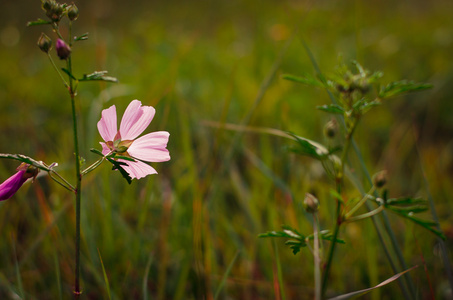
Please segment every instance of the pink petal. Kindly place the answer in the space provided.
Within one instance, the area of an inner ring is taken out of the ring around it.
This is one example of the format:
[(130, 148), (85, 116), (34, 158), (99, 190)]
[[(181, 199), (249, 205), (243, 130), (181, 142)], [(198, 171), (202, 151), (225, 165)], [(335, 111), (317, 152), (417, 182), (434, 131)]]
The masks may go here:
[(141, 102), (137, 100), (133, 100), (128, 106), (122, 118), (120, 126), (120, 132), (122, 140), (133, 140), (145, 130), (153, 119), (155, 113), (155, 109), (150, 106), (141, 106)]
[(128, 173), (131, 177), (132, 179), (137, 178), (135, 179), (139, 179), (151, 174), (157, 174), (157, 171), (153, 168), (144, 162), (138, 161), (133, 162), (119, 159), (118, 161), (121, 161), (127, 163), (127, 166), (122, 166)]
[(19, 189), (28, 178), (24, 178), (23, 174), (27, 171), (21, 170), (16, 173), (0, 185), (0, 201), (2, 200), (6, 200), (12, 197)]
[(132, 157), (142, 160), (152, 162), (161, 162), (170, 160), (170, 155), (168, 150), (166, 149), (169, 137), (169, 133), (165, 131), (159, 131), (157, 132), (149, 133), (135, 140), (132, 144), (127, 151)]
[(102, 111), (102, 115), (101, 119), (97, 124), (98, 130), (101, 136), (106, 142), (109, 141), (113, 141), (114, 138), (117, 132), (117, 122), (116, 109), (115, 105), (114, 105), (109, 108)]
[(107, 155), (109, 153), (110, 153), (111, 150), (110, 149), (105, 143), (101, 142), (100, 143), (103, 149), (102, 150), (102, 154)]

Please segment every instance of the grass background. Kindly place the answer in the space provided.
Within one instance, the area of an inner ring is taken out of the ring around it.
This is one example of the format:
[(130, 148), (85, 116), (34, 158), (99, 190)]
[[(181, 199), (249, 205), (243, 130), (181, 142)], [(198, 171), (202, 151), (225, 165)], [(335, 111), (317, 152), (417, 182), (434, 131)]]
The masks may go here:
[[(355, 58), (368, 69), (384, 71), (384, 82), (406, 79), (433, 83), (434, 89), (390, 100), (367, 115), (358, 130), (356, 139), (372, 174), (386, 168), (390, 174), (389, 191), (392, 196), (432, 194), (441, 225), (447, 236), (447, 247), (452, 248), (453, 229), (452, 225), (453, 125), (452, 78), (453, 22), (451, 1), (341, 1), (116, 1), (76, 1), (81, 16), (74, 26), (74, 35), (90, 32), (90, 39), (73, 47), (74, 72), (79, 75), (105, 69), (120, 80), (120, 84), (80, 83), (78, 103), (82, 155), (89, 163), (97, 158), (88, 149), (100, 146), (96, 126), (101, 110), (115, 104), (121, 113), (133, 98), (155, 107), (157, 111), (148, 131), (167, 130), (171, 135), (168, 147), (172, 157), (171, 162), (154, 164), (159, 174), (128, 184), (106, 164), (84, 178), (82, 212), (82, 281), (84, 299), (107, 299), (109, 289), (112, 299), (212, 299), (220, 287), (219, 299), (281, 299), (280, 290), (287, 299), (306, 299), (313, 294), (313, 257), (307, 249), (294, 256), (281, 240), (275, 243), (257, 238), (259, 233), (289, 224), (307, 234), (313, 230), (300, 205), (306, 191), (316, 193), (321, 201), (321, 224), (331, 230), (335, 204), (329, 193), (330, 183), (312, 160), (296, 156), (287, 151), (290, 141), (262, 134), (232, 132), (207, 126), (205, 120), (282, 129), (323, 143), (322, 127), (330, 118), (314, 108), (330, 101), (325, 91), (281, 80), (280, 74), (315, 74), (301, 41), (305, 40), (324, 73), (332, 72), (340, 58), (347, 62)], [(45, 17), (38, 1), (3, 1), (0, 17), (0, 152), (25, 154), (48, 163), (58, 162), (61, 173), (67, 178), (74, 178), (70, 102), (61, 82), (36, 44), (41, 31), (52, 34), (47, 27), (25, 27), (26, 22)], [(33, 184), (27, 184), (10, 200), (0, 203), (0, 295), (2, 299), (66, 299), (73, 289), (74, 249), (74, 197), (43, 175)], [(329, 284), (332, 295), (370, 287), (393, 275), (369, 220), (345, 226), (340, 233), (347, 243), (338, 247)], [(420, 265), (411, 275), (418, 289), (419, 298), (429, 297), (431, 288), (438, 299), (445, 297), (448, 285), (436, 238), (425, 230), (395, 218), (390, 219), (408, 265)], [(396, 282), (365, 296), (371, 299), (393, 299), (403, 297)], [(3, 181), (14, 172), (17, 163), (3, 160), (0, 165), (0, 177)], [(100, 256), (109, 279), (109, 288), (105, 284)], [(277, 284), (278, 266), (285, 286)], [(277, 72), (265, 85), (274, 67)]]

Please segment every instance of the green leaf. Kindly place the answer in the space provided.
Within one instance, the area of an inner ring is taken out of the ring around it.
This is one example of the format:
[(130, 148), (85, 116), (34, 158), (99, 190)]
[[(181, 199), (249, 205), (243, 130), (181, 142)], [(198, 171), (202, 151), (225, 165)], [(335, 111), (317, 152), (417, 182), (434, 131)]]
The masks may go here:
[(290, 149), (291, 151), (302, 155), (306, 155), (317, 159), (321, 159), (325, 157), (328, 153), (325, 153), (312, 143), (305, 139), (303, 139), (295, 135), (290, 133), (296, 140), (297, 144), (297, 147), (291, 147)]
[(77, 80), (72, 74), (70, 71), (65, 68), (61, 68), (64, 73), (65, 73), (74, 80)]
[(102, 152), (94, 148), (91, 148), (90, 151), (94, 153), (103, 157), (104, 155)]
[(123, 160), (135, 162), (136, 160), (133, 158), (126, 156), (122, 156), (117, 154), (113, 156), (115, 157), (113, 158), (118, 159), (123, 159)]
[(339, 114), (343, 115), (345, 111), (344, 110), (340, 105), (334, 104), (328, 104), (330, 105), (317, 106), (317, 109), (330, 113), (335, 114)]
[(78, 36), (74, 37), (74, 41), (76, 41), (87, 40), (88, 38), (88, 34), (90, 33), (86, 32), (88, 33), (85, 33), (77, 37)]
[(118, 161), (113, 160), (115, 159), (107, 158), (107, 160), (113, 164), (112, 170), (118, 170), (130, 185), (132, 183), (132, 179), (128, 173), (128, 172), (123, 169), (122, 166), (123, 165), (127, 165), (126, 163)]
[(114, 77), (108, 76), (105, 75), (109, 72), (107, 71), (96, 71), (90, 74), (85, 74), (84, 73), (83, 78), (79, 79), (79, 81), (104, 81), (117, 83), (118, 81), (118, 79)]
[(402, 207), (394, 206), (388, 207), (389, 209), (403, 213), (418, 213), (426, 211), (429, 209), (427, 205), (416, 205), (414, 206), (408, 206)]
[(303, 77), (296, 76), (288, 74), (285, 74), (281, 76), (284, 79), (304, 84), (313, 86), (324, 87), (324, 84), (315, 78), (309, 75), (305, 74), (304, 75)]
[(427, 89), (432, 88), (432, 84), (422, 83), (416, 83), (413, 81), (403, 80), (401, 81), (393, 82), (388, 84), (385, 86), (381, 87), (380, 91), (379, 92), (379, 97), (382, 98), (386, 98), (398, 95), (409, 92), (419, 91)]
[(53, 22), (49, 21), (46, 21), (42, 19), (39, 18), (39, 19), (35, 21), (31, 21), (27, 23), (27, 26), (31, 26), (42, 25), (50, 24)]
[(51, 171), (51, 167), (46, 166), (43, 162), (39, 161), (37, 161), (27, 156), (20, 154), (6, 154), (0, 153), (0, 158), (11, 159), (12, 159), (32, 165), (37, 168), (48, 172)]
[(386, 201), (386, 205), (404, 205), (423, 204), (427, 204), (427, 202), (425, 199), (421, 198), (402, 197), (398, 198), (391, 198), (387, 200)]
[(395, 210), (393, 207), (389, 206), (390, 207), (386, 207), (386, 208), (395, 213), (403, 217), (408, 219), (417, 224), (432, 232), (444, 240), (446, 239), (445, 235), (441, 231), (436, 228), (438, 226), (437, 222), (432, 221), (430, 220), (426, 220), (414, 217), (412, 212), (406, 213), (408, 212), (402, 212), (398, 210)]
[(306, 246), (306, 243), (299, 241), (293, 240), (289, 240), (285, 242), (285, 246), (286, 245), (291, 249), (292, 249), (293, 254), (295, 255), (300, 252), (300, 250), (301, 248)]

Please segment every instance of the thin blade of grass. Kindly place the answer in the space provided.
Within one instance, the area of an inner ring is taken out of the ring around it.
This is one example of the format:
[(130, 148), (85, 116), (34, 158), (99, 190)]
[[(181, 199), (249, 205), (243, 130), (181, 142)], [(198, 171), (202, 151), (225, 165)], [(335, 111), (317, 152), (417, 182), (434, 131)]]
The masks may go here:
[(143, 299), (146, 300), (148, 299), (148, 292), (147, 285), (149, 274), (150, 269), (152, 261), (153, 256), (154, 256), (152, 252), (149, 256), (145, 270), (145, 274), (143, 280), (142, 286), (143, 292)]
[(230, 272), (240, 252), (238, 250), (228, 266), (216, 291), (214, 296), (214, 300), (217, 299), (220, 294), (220, 293), (224, 286)]
[(21, 299), (25, 299), (25, 297), (20, 270), (19, 263), (17, 257), (15, 241), (14, 242), (14, 238), (12, 235), (11, 239), (14, 255), (15, 264), (15, 268), (16, 276), (18, 287), (18, 293)]
[(58, 295), (58, 299), (62, 300), (62, 292), (61, 279), (61, 275), (60, 270), (58, 257), (56, 249), (54, 247), (54, 257), (55, 269), (57, 285)]
[[(436, 227), (439, 232), (443, 232), (442, 231), (439, 224), (439, 219), (435, 207), (433, 198), (430, 190), (430, 186), (428, 180), (427, 180), (423, 162), (418, 144), (418, 140), (415, 134), (415, 130), (413, 130), (414, 136), (414, 141), (416, 153), (417, 154), (420, 168), (423, 179), (423, 183), (425, 187), (430, 208), (431, 213), (433, 220), (437, 223)], [(453, 271), (446, 244), (444, 240), (440, 237), (438, 237), (437, 240), (439, 244), (442, 259), (446, 274), (449, 282), (450, 288), (453, 292)]]
[(377, 285), (371, 288), (369, 288), (357, 291), (331, 298), (328, 300), (343, 300), (353, 298), (351, 297), (361, 296), (375, 289), (379, 288), (392, 282), (396, 280), (401, 276), (419, 266), (417, 265), (391, 277)]
[(106, 287), (108, 295), (108, 298), (111, 300), (110, 286), (109, 283), (108, 277), (105, 270), (102, 258), (100, 253), (99, 248), (97, 249), (99, 256), (100, 261), (102, 268), (103, 273), (105, 284), (106, 282)]
[(276, 299), (286, 300), (286, 295), (285, 291), (281, 265), (279, 255), (278, 248), (276, 245), (275, 239), (273, 239), (272, 242), (273, 249), (275, 254), (275, 260), (277, 271), (277, 279), (276, 283), (274, 280), (274, 283), (278, 286), (275, 287)]

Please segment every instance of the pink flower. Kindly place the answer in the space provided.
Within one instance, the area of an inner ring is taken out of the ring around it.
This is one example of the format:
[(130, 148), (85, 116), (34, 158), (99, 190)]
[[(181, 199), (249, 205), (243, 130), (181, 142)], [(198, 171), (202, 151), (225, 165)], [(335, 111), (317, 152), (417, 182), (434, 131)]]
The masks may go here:
[(18, 172), (9, 178), (0, 185), (0, 201), (9, 199), (16, 193), (23, 184), (26, 181), (30, 178), (36, 176), (39, 170), (27, 164), (23, 163), (17, 168)]
[(102, 153), (105, 155), (112, 153), (133, 158), (137, 161), (131, 161), (120, 159), (117, 160), (128, 164), (121, 167), (132, 177), (139, 179), (150, 174), (157, 174), (156, 170), (143, 161), (150, 162), (162, 162), (170, 160), (169, 152), (166, 148), (169, 137), (169, 133), (165, 131), (161, 131), (149, 133), (137, 138), (148, 126), (154, 117), (155, 109), (150, 106), (142, 106), (140, 101), (134, 99), (126, 109), (122, 118), (119, 130), (117, 128), (117, 118), (115, 105), (103, 110), (101, 119), (97, 125), (100, 134), (105, 142), (100, 142), (103, 148)]

